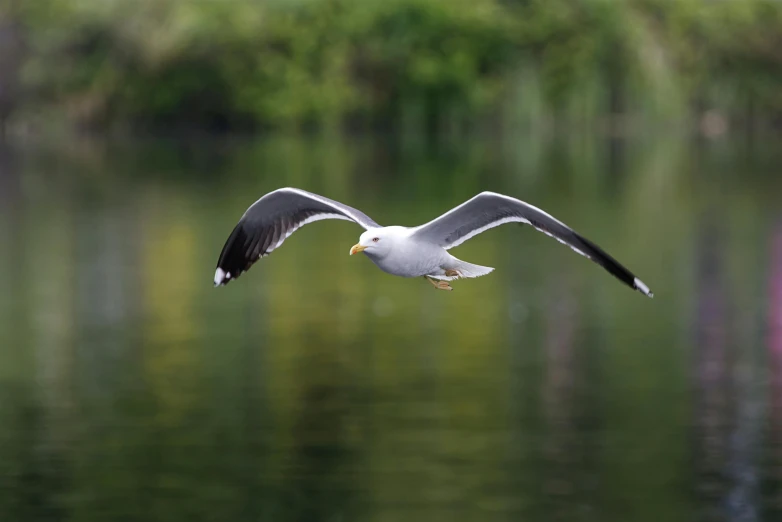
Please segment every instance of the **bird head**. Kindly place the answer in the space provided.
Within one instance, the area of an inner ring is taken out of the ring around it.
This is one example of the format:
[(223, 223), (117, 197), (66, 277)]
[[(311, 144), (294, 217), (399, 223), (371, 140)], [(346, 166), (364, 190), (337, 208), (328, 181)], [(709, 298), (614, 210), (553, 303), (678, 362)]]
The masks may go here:
[(385, 257), (390, 251), (393, 246), (395, 235), (388, 228), (369, 229), (361, 235), (358, 243), (350, 249), (350, 256), (362, 252), (372, 257), (379, 258)]

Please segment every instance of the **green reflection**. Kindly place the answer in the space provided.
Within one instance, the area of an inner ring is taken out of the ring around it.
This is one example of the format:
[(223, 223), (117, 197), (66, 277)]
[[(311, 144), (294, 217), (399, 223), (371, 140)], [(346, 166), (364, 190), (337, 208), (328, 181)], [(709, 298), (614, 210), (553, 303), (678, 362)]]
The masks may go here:
[[(0, 290), (0, 509), (7, 520), (466, 520), (525, 517), (531, 520), (685, 520), (702, 511), (727, 509), (721, 500), (734, 493), (759, 509), (772, 509), (763, 495), (728, 471), (758, 468), (752, 456), (727, 442), (752, 435), (765, 414), (734, 416), (715, 396), (743, 405), (757, 393), (732, 377), (730, 361), (739, 360), (761, 373), (762, 357), (719, 358), (763, 350), (769, 240), (778, 211), (779, 181), (766, 173), (779, 154), (761, 142), (725, 141), (693, 145), (677, 137), (615, 142), (581, 135), (565, 140), (474, 141), (463, 147), (407, 148), (391, 138), (300, 140), (290, 138), (210, 143), (83, 143), (26, 154), (4, 148), (0, 234), (17, 248), (0, 250)], [(221, 245), (245, 207), (266, 191), (286, 185), (300, 186), (354, 204), (384, 224), (424, 222), (483, 189), (505, 191), (543, 207), (604, 247), (655, 288), (655, 300), (644, 299), (553, 240), (519, 225), (492, 230), (458, 248), (458, 257), (498, 269), (488, 277), (456, 283), (453, 293), (435, 292), (425, 281), (394, 278), (379, 271), (367, 259), (347, 256), (361, 229), (339, 221), (318, 223), (298, 231), (283, 247), (226, 288), (212, 289), (211, 277)], [(730, 477), (704, 495), (695, 495), (713, 472)], [(693, 385), (717, 361), (724, 361), (722, 377)], [(763, 448), (781, 444), (773, 439), (746, 439)], [(720, 430), (705, 421), (711, 414), (723, 419)], [(775, 467), (760, 480), (781, 480)]]

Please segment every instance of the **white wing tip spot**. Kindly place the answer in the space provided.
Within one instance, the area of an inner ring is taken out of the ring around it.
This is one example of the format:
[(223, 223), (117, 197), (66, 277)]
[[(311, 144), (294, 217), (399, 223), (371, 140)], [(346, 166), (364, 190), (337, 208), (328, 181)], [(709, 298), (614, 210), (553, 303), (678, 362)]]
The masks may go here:
[(653, 298), (654, 295), (650, 290), (640, 279), (636, 278), (634, 280), (634, 285), (636, 289), (637, 289), (647, 296), (651, 298)]
[(230, 279), (230, 273), (224, 272), (221, 268), (217, 268), (215, 272), (214, 283), (216, 287), (224, 283), (226, 280)]

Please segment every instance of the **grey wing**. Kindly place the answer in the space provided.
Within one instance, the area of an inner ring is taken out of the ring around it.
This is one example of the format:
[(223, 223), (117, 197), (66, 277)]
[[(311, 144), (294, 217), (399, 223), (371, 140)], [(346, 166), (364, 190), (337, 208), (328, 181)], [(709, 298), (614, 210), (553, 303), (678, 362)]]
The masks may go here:
[(305, 224), (324, 219), (338, 219), (354, 221), (366, 229), (380, 226), (361, 211), (325, 197), (295, 188), (282, 188), (265, 195), (248, 208), (228, 238), (219, 256), (214, 280), (215, 286), (224, 285), (246, 271), (259, 259), (267, 255), (280, 246), (292, 233)]
[(450, 249), (487, 230), (506, 223), (517, 222), (527, 224), (569, 246), (575, 251), (598, 264), (624, 283), (652, 298), (652, 293), (645, 284), (606, 252), (596, 245), (544, 211), (515, 198), (491, 192), (483, 192), (432, 221), (416, 228), (411, 237), (436, 244), (446, 249)]

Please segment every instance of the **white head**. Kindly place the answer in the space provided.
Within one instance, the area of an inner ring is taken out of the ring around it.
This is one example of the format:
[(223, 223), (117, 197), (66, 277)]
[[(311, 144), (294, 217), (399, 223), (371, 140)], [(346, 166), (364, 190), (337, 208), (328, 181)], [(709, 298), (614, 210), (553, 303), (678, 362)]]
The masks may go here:
[(385, 227), (381, 228), (370, 229), (361, 234), (358, 243), (351, 248), (350, 255), (362, 252), (374, 258), (384, 258), (389, 254), (401, 232), (402, 227)]

